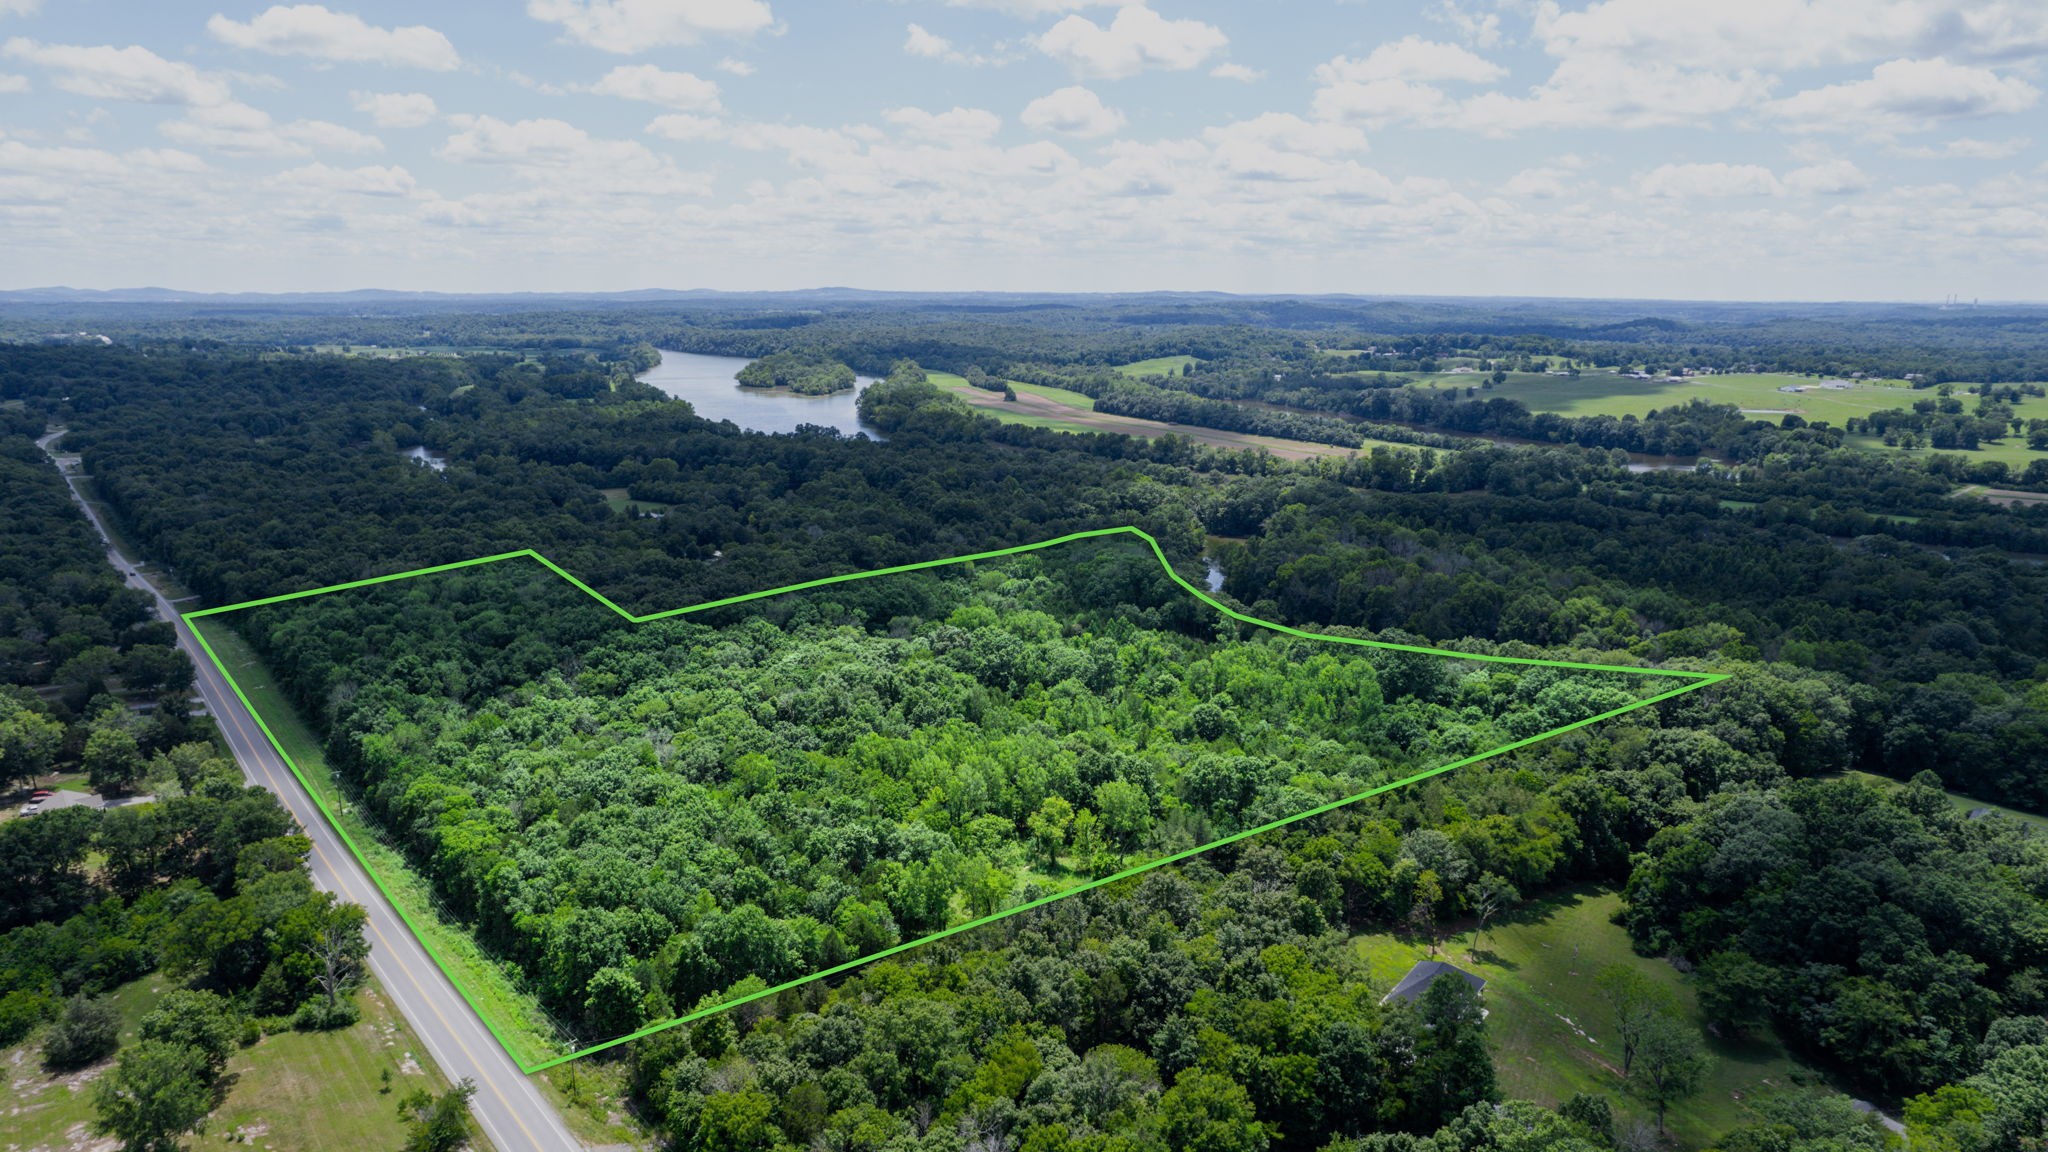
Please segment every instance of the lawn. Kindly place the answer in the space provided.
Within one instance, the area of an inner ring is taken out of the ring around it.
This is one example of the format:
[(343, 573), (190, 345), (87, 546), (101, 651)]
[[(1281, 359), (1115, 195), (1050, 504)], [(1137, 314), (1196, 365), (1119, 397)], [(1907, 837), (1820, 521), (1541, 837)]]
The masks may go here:
[(1150, 358), (1114, 367), (1116, 373), (1133, 378), (1149, 376), (1177, 375), (1187, 366), (1200, 362), (1190, 354)]
[(666, 514), (671, 506), (665, 504), (631, 500), (627, 488), (607, 488), (598, 490), (614, 513), (641, 512)]
[[(238, 1049), (230, 1060), (228, 1097), (208, 1123), (207, 1144), (243, 1132), (254, 1145), (308, 1152), (344, 1152), (364, 1148), (398, 1148), (405, 1136), (394, 1106), (398, 1095), (417, 1086), (439, 1091), (447, 1084), (373, 981), (357, 993), (363, 1020), (350, 1028), (328, 1033), (286, 1033), (266, 1037), (252, 1048)], [(0, 1085), (0, 1113), (8, 1117), (7, 1147), (30, 1152), (82, 1149), (96, 1146), (87, 1128), (92, 1115), (89, 1086), (109, 1065), (56, 1076), (43, 1073), (34, 1037), (29, 1042), (0, 1053), (6, 1067), (6, 1082)], [(153, 973), (116, 989), (113, 996), (123, 1018), (123, 1044), (132, 1043), (140, 1020), (174, 982)], [(381, 1076), (389, 1069), (392, 1089), (386, 1094)]]
[[(1627, 964), (1671, 990), (1691, 1019), (1699, 1019), (1690, 982), (1667, 962), (1635, 956), (1624, 930), (1611, 921), (1621, 902), (1613, 891), (1585, 888), (1531, 904), (1488, 929), (1480, 961), (1470, 960), (1470, 931), (1447, 937), (1438, 956), (1485, 978), (1489, 1034), (1502, 1095), (1556, 1105), (1579, 1091), (1607, 1095), (1618, 1116), (1653, 1120), (1655, 1111), (1629, 1095), (1618, 1073), (1619, 1062), (1606, 1011), (1593, 982), (1607, 964)], [(1756, 1117), (1749, 1104), (1760, 1096), (1789, 1091), (1820, 1090), (1818, 1075), (1800, 1066), (1770, 1037), (1733, 1042), (1708, 1038), (1716, 1062), (1703, 1091), (1670, 1109), (1668, 1124), (1680, 1147), (1702, 1148), (1717, 1135)], [(1375, 983), (1389, 987), (1428, 952), (1424, 943), (1383, 933), (1358, 936), (1353, 943), (1368, 963)]]

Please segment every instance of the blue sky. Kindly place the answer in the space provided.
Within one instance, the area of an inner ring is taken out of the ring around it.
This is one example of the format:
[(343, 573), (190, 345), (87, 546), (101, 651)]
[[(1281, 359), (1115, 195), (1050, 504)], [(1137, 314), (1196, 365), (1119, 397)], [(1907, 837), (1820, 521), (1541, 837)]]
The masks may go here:
[(200, 290), (403, 288), (458, 291), (847, 286), (945, 290), (1193, 290), (1780, 299), (2041, 299), (2048, 245), (2047, 3), (2042, 0), (1154, 0), (1130, 4), (1045, 0), (511, 0), (494, 3), (169, 4), (109, 0), (0, 0), (0, 287), (163, 285)]

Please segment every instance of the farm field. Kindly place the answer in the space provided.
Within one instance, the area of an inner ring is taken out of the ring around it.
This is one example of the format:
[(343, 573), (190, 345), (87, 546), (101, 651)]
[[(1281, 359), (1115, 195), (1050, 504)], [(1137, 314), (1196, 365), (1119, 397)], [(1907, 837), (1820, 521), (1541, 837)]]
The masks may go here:
[[(963, 378), (949, 373), (927, 372), (928, 379), (959, 396), (975, 408), (1008, 423), (1079, 433), (1104, 432), (1152, 438), (1172, 434), (1209, 446), (1238, 450), (1261, 448), (1280, 458), (1294, 460), (1358, 454), (1356, 449), (1095, 412), (1092, 398), (1064, 389), (1017, 383), (1012, 385), (1019, 398), (1014, 402), (1006, 401), (1001, 394), (971, 387)], [(1413, 446), (1388, 443), (1384, 446), (1413, 450)], [(1367, 451), (1384, 442), (1372, 441), (1364, 446)]]
[(1950, 494), (1955, 497), (1972, 497), (1982, 499), (1994, 504), (2024, 507), (2048, 503), (2048, 493), (2032, 492), (1975, 485), (1967, 485)]
[[(1632, 379), (1618, 374), (1589, 372), (1576, 379), (1527, 373), (1510, 373), (1506, 382), (1480, 394), (1519, 400), (1533, 411), (1576, 416), (1613, 415), (1645, 415), (1651, 410), (1683, 404), (1693, 399), (1729, 404), (1765, 416), (1794, 411), (1809, 420), (1825, 420), (1840, 427), (1851, 416), (1864, 416), (1883, 409), (1909, 407), (1912, 400), (1932, 396), (1932, 391), (1915, 391), (1900, 381), (1858, 381), (1845, 390), (1811, 388), (1817, 378), (1783, 374), (1734, 374), (1694, 377), (1678, 382)], [(1477, 374), (1439, 374), (1418, 378), (1418, 386), (1476, 388), (1484, 377)], [(1807, 391), (1792, 394), (1777, 390), (1785, 386), (1809, 386)]]
[(1150, 358), (1116, 366), (1114, 370), (1118, 373), (1133, 378), (1148, 376), (1179, 374), (1186, 366), (1200, 362), (1191, 354)]
[[(1632, 1097), (1618, 1073), (1619, 1060), (1607, 1009), (1593, 984), (1600, 970), (1611, 964), (1625, 964), (1670, 990), (1694, 1025), (1702, 1024), (1690, 982), (1666, 961), (1636, 956), (1625, 931), (1611, 921), (1621, 902), (1618, 893), (1588, 887), (1535, 902), (1488, 926), (1479, 959), (1472, 959), (1472, 932), (1447, 933), (1437, 956), (1488, 980), (1482, 999), (1488, 1010), (1488, 1035), (1503, 1096), (1555, 1105), (1580, 1091), (1608, 1096), (1618, 1117), (1653, 1121), (1655, 1109)], [(1666, 1121), (1680, 1148), (1698, 1148), (1732, 1127), (1760, 1119), (1751, 1106), (1758, 1098), (1783, 1092), (1828, 1091), (1774, 1039), (1764, 1036), (1737, 1041), (1707, 1038), (1716, 1062), (1702, 1091), (1671, 1108)], [(1426, 942), (1386, 933), (1354, 936), (1353, 945), (1369, 965), (1376, 985), (1390, 987), (1416, 962), (1429, 957)]]
[[(1637, 415), (1698, 399), (1733, 405), (1766, 420), (1788, 412), (1841, 427), (1850, 419), (1889, 409), (1910, 408), (1914, 401), (1936, 395), (1931, 389), (1914, 390), (1904, 380), (1856, 381), (1847, 389), (1816, 388), (1817, 378), (1775, 373), (1692, 377), (1678, 383), (1632, 379), (1610, 373), (1586, 373), (1578, 379), (1512, 372), (1505, 383), (1477, 394), (1519, 400), (1535, 412), (1552, 412), (1570, 416)], [(2030, 450), (2022, 436), (2011, 436), (1973, 451), (1954, 451), (1970, 460), (2003, 461), (2017, 471), (2048, 454)], [(1475, 374), (1438, 374), (1418, 378), (1417, 386), (1476, 388), (1483, 377)], [(1933, 449), (1909, 450), (1885, 445), (1878, 436), (1858, 435), (1846, 438), (1851, 446), (1866, 450), (1926, 457)], [(2048, 418), (2048, 400), (2029, 396), (2013, 407), (2020, 419)], [(1807, 390), (1796, 394), (1777, 391), (1784, 386), (1807, 386)]]
[[(356, 1149), (400, 1147), (406, 1134), (394, 1108), (398, 1096), (419, 1086), (440, 1092), (447, 1084), (406, 1023), (371, 980), (356, 993), (362, 1019), (348, 1028), (320, 1033), (287, 1032), (266, 1036), (253, 1047), (236, 1049), (227, 1066), (228, 1094), (207, 1125), (206, 1144), (243, 1136), (251, 1145), (305, 1152), (352, 1152)], [(66, 1152), (107, 1147), (109, 1142), (90, 1136), (90, 1085), (112, 1062), (64, 1074), (44, 1073), (34, 1038), (0, 1054), (6, 1081), (0, 1084), (0, 1115), (7, 1117), (5, 1147), (23, 1152)], [(112, 992), (123, 1022), (122, 1043), (133, 1043), (139, 1021), (174, 982), (153, 973)], [(382, 1076), (389, 1070), (388, 1092)]]

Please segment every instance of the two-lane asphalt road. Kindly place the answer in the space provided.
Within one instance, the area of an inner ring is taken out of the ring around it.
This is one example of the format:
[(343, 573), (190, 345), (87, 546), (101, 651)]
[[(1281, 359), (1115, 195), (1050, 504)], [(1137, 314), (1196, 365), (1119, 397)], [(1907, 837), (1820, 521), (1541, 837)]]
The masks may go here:
[(109, 559), (130, 585), (152, 595), (160, 614), (176, 626), (179, 643), (197, 669), (197, 688), (249, 780), (276, 793), (312, 839), (311, 874), (317, 886), (363, 906), (368, 913), (371, 971), (414, 1029), (431, 1058), (451, 1080), (467, 1077), (478, 1086), (471, 1107), (490, 1142), (502, 1152), (568, 1152), (582, 1147), (532, 1081), (519, 1070), (416, 940), (262, 733), (249, 712), (205, 654), (170, 602), (112, 542), (102, 521), (78, 490), (77, 473), (54, 449), (61, 430), (37, 441), (62, 471), (73, 496), (106, 543)]

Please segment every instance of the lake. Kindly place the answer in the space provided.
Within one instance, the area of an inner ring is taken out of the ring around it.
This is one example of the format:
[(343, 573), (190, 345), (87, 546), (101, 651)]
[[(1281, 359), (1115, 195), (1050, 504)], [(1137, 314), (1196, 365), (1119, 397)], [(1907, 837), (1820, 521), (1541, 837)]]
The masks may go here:
[(788, 434), (807, 424), (833, 428), (848, 436), (861, 432), (878, 441), (885, 438), (877, 429), (860, 422), (854, 401), (875, 380), (858, 376), (855, 389), (826, 396), (805, 396), (779, 390), (743, 389), (736, 382), (737, 372), (751, 362), (748, 358), (704, 355), (660, 349), (661, 363), (637, 377), (670, 396), (688, 401), (698, 415), (712, 421), (727, 420), (746, 430)]

